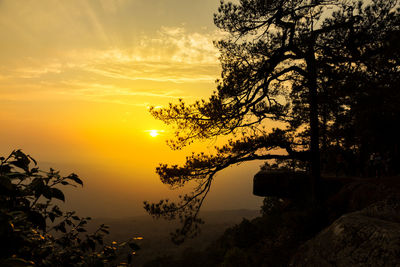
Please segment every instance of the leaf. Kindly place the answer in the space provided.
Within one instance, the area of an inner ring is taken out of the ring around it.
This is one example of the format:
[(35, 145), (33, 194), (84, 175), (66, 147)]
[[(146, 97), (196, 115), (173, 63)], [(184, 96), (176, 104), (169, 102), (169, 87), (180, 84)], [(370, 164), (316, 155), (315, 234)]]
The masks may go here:
[(48, 213), (48, 216), (51, 221), (54, 222), (55, 218), (55, 214), (53, 212), (49, 212), (51, 213)]
[(71, 174), (66, 178), (68, 178), (83, 186), (83, 183), (81, 179), (77, 177), (79, 176), (73, 173)]
[(29, 155), (26, 156), (33, 161), (36, 166), (37, 164), (36, 160)]
[(45, 229), (46, 227), (46, 221), (42, 214), (36, 211), (29, 211), (27, 215), (28, 215), (28, 220), (29, 220), (35, 225), (41, 229)]
[(52, 194), (51, 189), (49, 186), (44, 186), (42, 190), (39, 191), (38, 189), (37, 193), (38, 193), (40, 197), (40, 193), (44, 195), (43, 196), (47, 198), (47, 199), (51, 199), (52, 198)]
[(90, 238), (88, 239), (87, 240), (89, 246), (92, 250), (93, 251), (94, 251), (96, 246), (95, 242), (91, 239)]
[(60, 216), (63, 214), (59, 207), (56, 205), (54, 205), (52, 209), (52, 212), (56, 213), (55, 214), (55, 215)]
[(60, 200), (65, 201), (65, 197), (63, 192), (60, 190), (56, 188), (52, 188), (50, 189), (51, 191), (51, 195), (52, 197)]
[(17, 159), (19, 160), (13, 161), (12, 162), (11, 160), (10, 165), (14, 165), (16, 167), (23, 169), (24, 171), (28, 171), (28, 166), (24, 161)]
[(109, 234), (109, 231), (105, 229), (101, 229), (99, 230), (105, 233), (105, 234)]
[[(40, 197), (42, 194), (46, 196), (45, 197), (49, 199), (51, 198), (50, 194), (49, 187), (45, 185), (45, 184), (42, 177), (38, 177), (34, 179), (30, 185), (31, 188), (36, 198)], [(45, 192), (46, 191), (48, 192)]]
[(10, 165), (6, 164), (2, 166), (0, 166), (0, 174), (3, 173), (9, 173), (11, 170), (12, 169)]
[(1, 194), (8, 195), (8, 193), (11, 193), (13, 189), (13, 185), (10, 180), (3, 176), (0, 176), (0, 192)]
[(27, 155), (26, 155), (20, 150), (18, 150), (13, 152), (14, 157), (16, 160), (9, 163), (11, 164), (22, 169), (27, 172), (29, 171), (29, 166), (30, 160)]
[(66, 233), (65, 222), (61, 222), (57, 227), (61, 232)]

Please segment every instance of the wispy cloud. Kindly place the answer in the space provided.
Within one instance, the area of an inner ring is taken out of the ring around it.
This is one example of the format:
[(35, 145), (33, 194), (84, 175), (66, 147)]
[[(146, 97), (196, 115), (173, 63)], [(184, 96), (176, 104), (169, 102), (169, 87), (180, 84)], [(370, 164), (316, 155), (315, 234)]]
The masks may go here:
[(63, 94), (81, 96), (86, 96), (109, 97), (133, 97), (138, 96), (145, 97), (168, 98), (182, 98), (184, 94), (181, 90), (174, 90), (156, 91), (158, 90), (150, 91), (140, 91), (129, 88), (113, 87), (115, 86), (95, 83), (74, 83), (76, 84), (69, 84), (74, 86), (79, 89), (59, 91), (58, 93)]
[[(34, 95), (46, 94), (50, 97), (60, 95), (81, 98), (86, 100), (119, 102), (117, 98), (133, 99), (125, 102), (134, 103), (134, 98), (141, 99), (138, 103), (142, 106), (143, 98), (155, 98), (172, 99), (180, 97), (190, 97), (193, 92), (174, 89), (170, 84), (175, 84), (180, 88), (186, 83), (190, 89), (194, 83), (208, 84), (212, 85), (219, 74), (218, 51), (213, 45), (213, 40), (221, 38), (221, 34), (216, 30), (190, 29), (183, 22), (176, 26), (159, 26), (155, 31), (141, 30), (127, 10), (133, 10), (138, 7), (150, 8), (144, 1), (112, 0), (74, 0), (70, 2), (44, 0), (45, 4), (37, 4), (33, 1), (28, 1), (25, 5), (17, 1), (6, 0), (0, 7), (0, 34), (8, 37), (0, 46), (0, 87), (0, 99), (24, 99), (28, 96), (35, 100)], [(149, 83), (158, 83), (157, 88), (152, 89)], [(165, 90), (160, 90), (163, 84), (168, 84)], [(146, 87), (141, 87), (143, 83), (147, 83)], [(157, 2), (161, 7), (165, 4)], [(130, 33), (129, 27), (134, 28)]]

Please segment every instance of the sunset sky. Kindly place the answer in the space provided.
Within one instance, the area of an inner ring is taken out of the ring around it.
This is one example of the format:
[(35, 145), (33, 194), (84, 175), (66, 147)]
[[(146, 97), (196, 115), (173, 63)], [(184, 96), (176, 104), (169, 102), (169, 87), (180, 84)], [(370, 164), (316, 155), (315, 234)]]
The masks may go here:
[[(67, 201), (72, 209), (89, 216), (131, 216), (143, 213), (142, 206), (143, 199), (152, 201), (176, 195), (160, 182), (154, 170), (158, 163), (182, 163), (186, 155), (193, 150), (207, 152), (216, 144), (215, 140), (199, 143), (182, 151), (171, 151), (164, 142), (172, 133), (171, 129), (152, 118), (148, 111), (148, 106), (162, 106), (181, 98), (188, 102), (208, 97), (215, 87), (214, 83), (220, 72), (218, 53), (211, 41), (221, 38), (222, 34), (213, 24), (213, 14), (217, 9), (220, 0), (0, 0), (0, 155), (4, 156), (18, 147), (38, 160), (42, 168), (54, 167), (64, 173), (75, 172), (85, 181), (84, 189), (68, 190)], [(231, 168), (219, 175), (205, 204), (205, 209), (231, 209), (248, 208), (257, 209), (261, 204), (262, 198), (252, 196), (252, 178), (261, 162)]]

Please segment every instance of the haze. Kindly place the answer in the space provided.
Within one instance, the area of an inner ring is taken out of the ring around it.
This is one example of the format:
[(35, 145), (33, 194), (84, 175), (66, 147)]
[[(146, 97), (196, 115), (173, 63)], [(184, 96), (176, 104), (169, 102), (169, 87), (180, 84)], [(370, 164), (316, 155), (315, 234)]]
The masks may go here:
[[(166, 197), (174, 198), (180, 191), (170, 191), (167, 186), (162, 184), (154, 171), (159, 163), (182, 163), (188, 153), (192, 151), (209, 151), (218, 141), (213, 140), (196, 144), (182, 151), (171, 151), (164, 142), (172, 133), (171, 129), (152, 118), (148, 112), (148, 106), (162, 106), (181, 98), (189, 102), (208, 97), (215, 87), (214, 82), (219, 76), (218, 52), (211, 43), (222, 35), (213, 24), (212, 16), (219, 4), (218, 0), (46, 0), (0, 0), (0, 153), (3, 157), (18, 147), (36, 159), (43, 170), (51, 166), (65, 174), (75, 172), (84, 180), (85, 188), (67, 190), (67, 202), (69, 207), (86, 216), (117, 217), (131, 216), (143, 213), (142, 200), (156, 201)], [(249, 208), (258, 210), (262, 199), (252, 195), (252, 177), (256, 173), (261, 162), (255, 162), (244, 166), (230, 168), (218, 175), (204, 208), (209, 210)]]

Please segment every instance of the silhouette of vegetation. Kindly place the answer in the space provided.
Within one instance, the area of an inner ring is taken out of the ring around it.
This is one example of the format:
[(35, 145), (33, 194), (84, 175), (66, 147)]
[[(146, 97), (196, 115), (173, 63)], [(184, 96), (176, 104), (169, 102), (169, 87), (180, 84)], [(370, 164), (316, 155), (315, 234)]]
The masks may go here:
[(132, 260), (132, 256), (139, 248), (133, 239), (121, 243), (113, 242), (109, 244), (104, 244), (104, 238), (109, 232), (108, 227), (103, 224), (94, 233), (87, 233), (86, 226), (91, 217), (78, 217), (74, 211), (64, 211), (57, 205), (55, 200), (65, 201), (65, 196), (60, 188), (64, 186), (84, 186), (82, 181), (75, 173), (67, 176), (61, 176), (59, 172), (52, 169), (48, 172), (42, 171), (38, 168), (35, 159), (19, 150), (15, 150), (6, 158), (0, 156), (0, 241), (1, 245), (0, 256), (0, 266), (105, 266), (116, 265), (120, 259), (119, 255), (122, 250), (126, 251), (129, 246), (129, 254), (127, 260), (120, 263), (120, 266), (129, 265)]
[[(215, 155), (195, 154), (188, 156), (183, 166), (161, 164), (156, 170), (162, 182), (173, 187), (180, 187), (191, 181), (196, 182), (197, 186), (192, 193), (181, 197), (178, 203), (162, 200), (158, 203), (145, 203), (145, 208), (152, 216), (170, 219), (180, 218), (182, 225), (172, 236), (174, 242), (178, 243), (196, 234), (201, 221), (198, 217), (199, 210), (211, 186), (216, 173), (234, 164), (255, 160), (274, 160), (279, 163), (309, 171), (313, 207), (321, 204), (320, 176), (322, 171), (329, 171), (329, 165), (342, 155), (349, 162), (353, 161), (353, 172), (362, 173), (370, 153), (379, 149), (391, 154), (394, 163), (399, 161), (399, 141), (395, 133), (393, 121), (398, 121), (400, 115), (399, 104), (399, 12), (397, 0), (354, 1), (337, 0), (242, 0), (235, 4), (223, 1), (214, 17), (215, 26), (228, 33), (226, 38), (215, 43), (221, 54), (220, 59), (222, 68), (221, 79), (217, 81), (217, 88), (208, 100), (201, 100), (191, 104), (180, 101), (165, 108), (154, 108), (150, 110), (154, 117), (174, 126), (176, 130), (176, 137), (168, 142), (172, 149), (180, 149), (198, 139), (208, 139), (231, 134), (235, 137), (222, 147), (216, 147)], [(270, 121), (280, 122), (280, 127), (272, 129), (266, 127)]]
[(292, 256), (300, 245), (321, 230), (324, 224), (311, 208), (299, 203), (295, 202), (288, 203), (281, 199), (274, 197), (268, 197), (264, 199), (261, 209), (261, 216), (251, 220), (243, 219), (241, 223), (229, 228), (209, 246), (204, 250), (187, 250), (178, 255), (173, 256), (169, 255), (156, 258), (144, 264), (145, 267), (166, 266), (234, 266), (287, 266)]
[[(261, 216), (252, 220), (244, 219), (236, 225), (227, 229), (224, 234), (214, 241), (205, 249), (196, 249), (187, 250), (179, 254), (162, 256), (146, 263), (144, 267), (167, 266), (267, 266), (333, 266), (338, 262), (332, 261), (313, 264), (313, 255), (321, 255), (317, 252), (310, 252), (306, 255), (302, 254), (302, 247), (321, 233), (326, 233), (326, 229), (330, 229), (335, 221), (351, 217), (352, 215), (340, 216), (344, 214), (360, 214), (359, 211), (365, 208), (375, 210), (377, 201), (381, 207), (381, 225), (393, 225), (390, 218), (398, 218), (398, 212), (388, 209), (385, 203), (391, 203), (398, 208), (400, 193), (400, 183), (398, 177), (390, 177), (362, 179), (351, 177), (341, 178), (349, 182), (343, 182), (343, 186), (335, 189), (329, 188), (328, 200), (323, 213), (315, 209), (306, 202), (290, 199), (284, 199), (276, 197), (266, 197), (261, 208)], [(361, 218), (360, 228), (351, 226), (353, 233), (347, 235), (357, 238), (351, 242), (344, 242), (338, 246), (355, 247), (367, 255), (376, 255), (380, 259), (384, 258), (392, 262), (397, 258), (393, 255), (384, 256), (371, 249), (365, 247), (365, 241), (361, 235), (369, 237), (363, 234), (369, 219), (365, 221)], [(337, 241), (330, 243), (331, 239), (327, 238), (321, 242), (328, 242), (328, 251), (331, 245), (337, 247)], [(357, 264), (365, 261), (355, 256), (351, 265)], [(341, 255), (344, 250), (333, 249), (331, 253)], [(305, 258), (309, 260), (306, 264), (299, 262), (299, 258)], [(348, 266), (348, 262), (344, 263), (340, 262), (336, 266)], [(374, 261), (368, 261), (366, 265), (375, 266)], [(395, 233), (385, 231), (383, 235), (387, 236)], [(396, 251), (397, 246), (388, 245)], [(335, 237), (341, 234), (331, 233)], [(361, 217), (370, 219), (369, 215)], [(375, 232), (377, 227), (371, 225)], [(390, 262), (387, 266), (394, 266)], [(391, 242), (381, 241), (386, 244)], [(322, 251), (327, 250), (325, 246)]]

